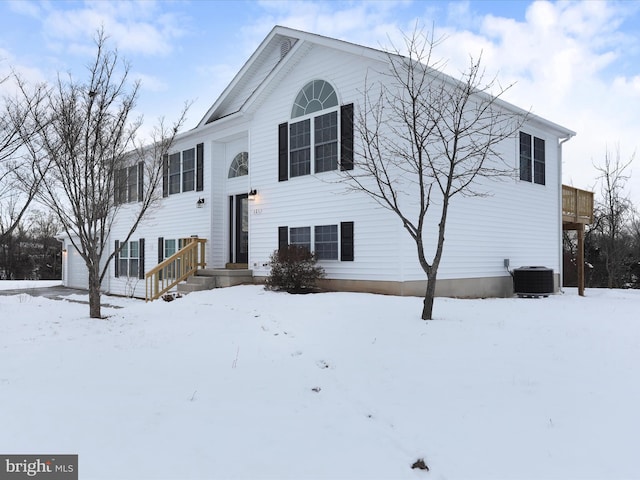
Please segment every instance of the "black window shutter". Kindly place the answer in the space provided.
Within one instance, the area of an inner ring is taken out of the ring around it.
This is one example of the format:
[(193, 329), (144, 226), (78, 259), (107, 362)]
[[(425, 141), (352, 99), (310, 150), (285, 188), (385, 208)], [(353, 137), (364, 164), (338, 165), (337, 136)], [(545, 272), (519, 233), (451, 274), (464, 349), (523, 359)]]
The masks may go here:
[(162, 162), (163, 162), (162, 166), (163, 172), (163, 197), (167, 197), (169, 193), (168, 187), (168, 183), (169, 179), (168, 176), (168, 162), (169, 154), (164, 154)]
[(353, 170), (354, 166), (353, 148), (354, 146), (354, 120), (353, 116), (354, 112), (354, 104), (348, 104), (341, 106), (340, 139), (341, 143), (340, 168), (342, 170)]
[(278, 181), (284, 181), (288, 180), (288, 123), (285, 122), (279, 125), (278, 130), (278, 162), (279, 174)]
[(118, 205), (122, 202), (119, 201), (120, 181), (120, 169), (116, 169), (114, 173), (114, 205)]
[(158, 237), (158, 263), (161, 263), (164, 259), (164, 238), (162, 237)]
[(144, 198), (144, 190), (143, 192), (144, 184), (144, 163), (139, 161), (138, 166), (138, 202), (142, 202)]
[(203, 191), (204, 185), (203, 186), (204, 158), (204, 143), (199, 143), (196, 147), (196, 191)]
[(144, 238), (140, 238), (142, 239), (139, 239), (139, 263), (138, 261), (139, 269), (139, 274), (138, 278), (140, 279), (144, 279), (145, 277), (145, 242)]
[(114, 250), (116, 253), (114, 259), (115, 264), (114, 267), (115, 272), (114, 275), (115, 277), (119, 277), (119, 253), (120, 243), (117, 239), (115, 242)]
[(341, 261), (354, 261), (354, 222), (341, 222), (340, 226), (341, 248)]
[(278, 229), (278, 249), (280, 250), (286, 248), (288, 244), (288, 227), (286, 226), (280, 226)]

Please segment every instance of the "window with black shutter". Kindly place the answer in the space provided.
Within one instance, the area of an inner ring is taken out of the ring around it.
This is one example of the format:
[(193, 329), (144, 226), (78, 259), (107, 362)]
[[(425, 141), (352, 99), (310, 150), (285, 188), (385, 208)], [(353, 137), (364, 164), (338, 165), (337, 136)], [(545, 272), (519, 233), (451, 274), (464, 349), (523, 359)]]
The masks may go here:
[(204, 187), (204, 145), (201, 143), (195, 147), (163, 156), (163, 197), (190, 191), (203, 191)]
[(354, 261), (354, 222), (342, 222), (338, 225), (318, 225), (314, 227), (307, 226), (297, 227), (292, 227), (282, 226), (278, 228), (278, 249), (285, 248), (288, 244), (303, 246), (311, 250), (313, 244), (313, 250), (318, 260), (329, 260)]
[(285, 181), (289, 178), (338, 170), (353, 170), (353, 104), (339, 106), (336, 92), (330, 84), (323, 80), (313, 80), (302, 88), (295, 99), (291, 114), (291, 122), (280, 124), (278, 130), (278, 159), (279, 181)]
[(520, 180), (528, 182), (532, 182), (541, 185), (545, 185), (546, 181), (546, 169), (545, 164), (546, 160), (545, 145), (545, 140), (531, 135), (524, 132), (520, 132), (519, 137), (519, 153), (520, 175)]

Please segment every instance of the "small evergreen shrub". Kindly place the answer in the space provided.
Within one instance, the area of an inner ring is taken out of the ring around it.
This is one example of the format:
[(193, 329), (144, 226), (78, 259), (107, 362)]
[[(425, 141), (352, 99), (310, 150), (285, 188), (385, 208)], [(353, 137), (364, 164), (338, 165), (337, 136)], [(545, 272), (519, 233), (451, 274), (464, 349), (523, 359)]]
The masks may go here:
[(267, 288), (274, 290), (282, 290), (292, 293), (307, 293), (315, 290), (317, 280), (324, 278), (324, 269), (316, 264), (317, 260), (314, 254), (304, 247), (295, 245), (288, 245), (287, 247), (274, 251), (270, 258), (269, 264), (271, 268), (271, 272), (266, 281)]

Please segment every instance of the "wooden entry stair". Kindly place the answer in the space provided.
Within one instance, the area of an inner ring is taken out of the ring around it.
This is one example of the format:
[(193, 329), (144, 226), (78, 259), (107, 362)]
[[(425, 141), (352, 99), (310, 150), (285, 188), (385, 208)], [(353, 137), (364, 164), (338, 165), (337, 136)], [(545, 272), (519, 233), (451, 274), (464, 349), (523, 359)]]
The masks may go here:
[(145, 274), (145, 295), (146, 301), (152, 301), (159, 298), (166, 293), (174, 289), (180, 292), (188, 292), (206, 290), (248, 283), (253, 283), (252, 271), (246, 268), (224, 269), (206, 269), (205, 250), (206, 239), (193, 237), (181, 239), (182, 248), (173, 255), (157, 265), (151, 270)]

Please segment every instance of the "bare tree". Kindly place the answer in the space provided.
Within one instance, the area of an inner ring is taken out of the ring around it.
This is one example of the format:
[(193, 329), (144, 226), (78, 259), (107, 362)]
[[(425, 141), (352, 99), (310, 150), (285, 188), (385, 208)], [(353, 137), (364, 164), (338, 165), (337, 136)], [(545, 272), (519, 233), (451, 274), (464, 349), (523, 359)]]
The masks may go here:
[(636, 209), (634, 209), (634, 216), (630, 226), (630, 233), (632, 241), (632, 247), (630, 271), (631, 282), (635, 288), (640, 288), (640, 212)]
[(427, 277), (427, 283), (422, 318), (431, 320), (438, 272), (444, 249), (446, 225), (452, 198), (459, 196), (486, 196), (478, 180), (489, 177), (501, 177), (514, 174), (515, 169), (504, 161), (498, 147), (502, 141), (514, 135), (524, 120), (525, 115), (517, 115), (504, 109), (498, 100), (509, 87), (502, 88), (495, 79), (485, 81), (480, 59), (471, 59), (468, 68), (457, 81), (437, 70), (439, 64), (431, 58), (439, 41), (417, 29), (409, 36), (405, 36), (406, 56), (401, 55), (399, 49), (388, 53), (390, 72), (384, 74), (382, 81), (372, 84), (368, 80), (359, 114), (354, 123), (361, 140), (363, 148), (355, 162), (357, 168), (346, 172), (348, 184), (353, 188), (366, 193), (383, 207), (393, 211), (415, 243), (419, 262)]
[[(89, 305), (91, 318), (101, 318), (101, 284), (117, 251), (108, 252), (109, 236), (116, 217), (123, 213), (130, 219), (130, 229), (122, 244), (129, 240), (146, 214), (157, 204), (163, 171), (162, 159), (169, 149), (179, 128), (184, 122), (187, 104), (177, 122), (167, 127), (162, 119), (152, 134), (152, 138), (143, 146), (137, 140), (137, 133), (142, 123), (142, 118), (130, 119), (139, 94), (140, 82), (129, 80), (130, 65), (120, 61), (117, 50), (107, 50), (107, 37), (101, 29), (96, 36), (97, 53), (94, 60), (88, 67), (88, 79), (85, 83), (74, 80), (71, 76), (59, 77), (51, 89), (44, 118), (30, 117), (38, 126), (38, 134), (31, 137), (28, 148), (36, 158), (42, 151), (51, 163), (38, 199), (56, 213), (64, 231), (85, 262), (89, 276)], [(135, 178), (135, 195), (123, 190), (123, 174), (138, 166), (141, 175)]]
[(628, 170), (635, 157), (634, 153), (626, 163), (620, 159), (620, 149), (618, 145), (614, 154), (606, 149), (603, 163), (594, 167), (599, 173), (598, 178), (600, 197), (596, 202), (594, 215), (595, 219), (594, 224), (590, 230), (596, 233), (599, 252), (603, 257), (607, 288), (614, 288), (622, 286), (627, 259), (631, 249), (631, 236), (629, 230), (632, 224), (633, 216), (633, 206), (626, 189), (626, 184), (630, 176)]
[[(31, 204), (34, 199), (42, 181), (42, 175), (47, 169), (46, 164), (36, 165), (41, 159), (30, 155), (25, 145), (27, 139), (33, 135), (37, 127), (30, 119), (32, 113), (40, 114), (47, 92), (44, 86), (38, 86), (30, 91), (23, 90), (19, 96), (7, 96), (3, 98), (2, 112), (0, 116), (0, 242), (1, 245), (15, 230), (26, 215)], [(19, 77), (14, 74), (0, 81), (14, 80), (19, 84)]]

